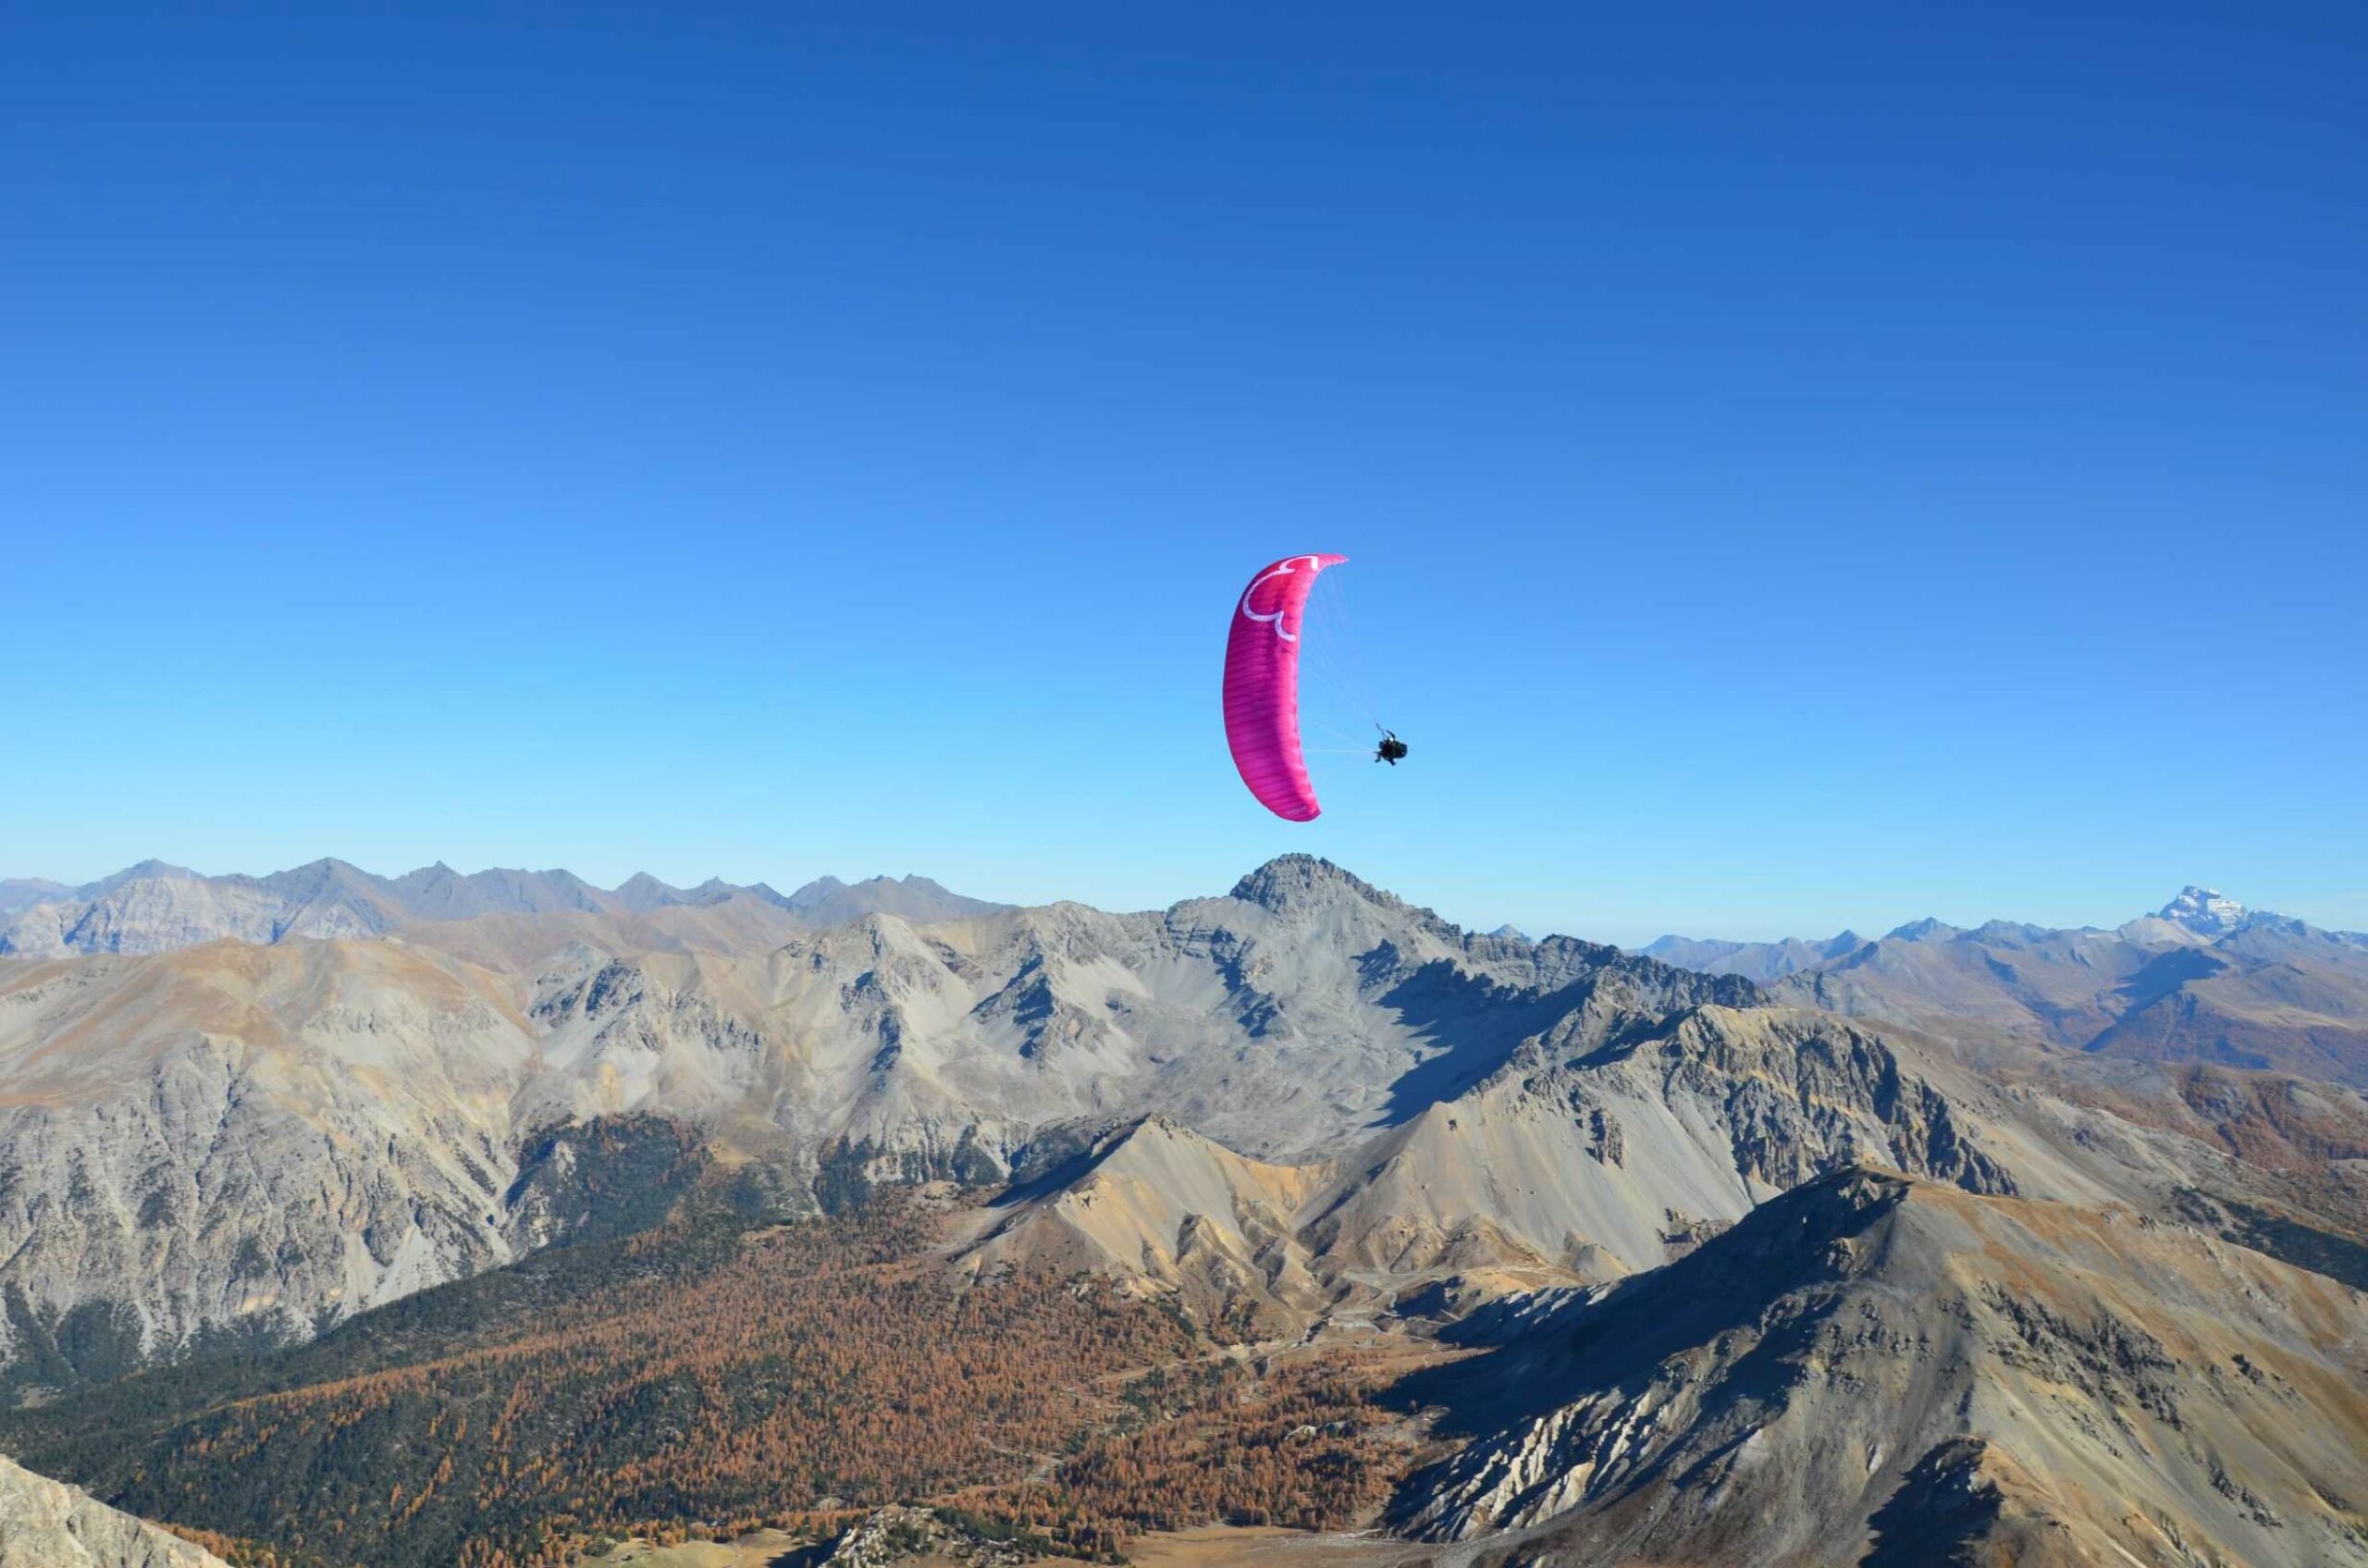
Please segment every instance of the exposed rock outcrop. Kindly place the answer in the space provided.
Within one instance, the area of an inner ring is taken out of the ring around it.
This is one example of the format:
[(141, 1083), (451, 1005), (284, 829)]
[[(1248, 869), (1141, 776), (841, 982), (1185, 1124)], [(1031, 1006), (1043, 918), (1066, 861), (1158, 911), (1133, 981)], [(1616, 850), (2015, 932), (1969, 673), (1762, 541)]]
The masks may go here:
[(1396, 1508), (1400, 1527), (1439, 1540), (1521, 1531), (1526, 1561), (1859, 1561), (1872, 1534), (1876, 1562), (2368, 1562), (2368, 1399), (2356, 1363), (2362, 1294), (2170, 1224), (1965, 1192), (1875, 1170), (1852, 1168), (1795, 1188), (1669, 1268), (1587, 1296), (1557, 1298), (1542, 1317), (1500, 1314), (1471, 1327), (1498, 1348), (1432, 1380), (1472, 1445), (1410, 1485)]
[(0, 1568), (228, 1568), (218, 1557), (158, 1527), (105, 1506), (79, 1488), (43, 1477), (0, 1456)]

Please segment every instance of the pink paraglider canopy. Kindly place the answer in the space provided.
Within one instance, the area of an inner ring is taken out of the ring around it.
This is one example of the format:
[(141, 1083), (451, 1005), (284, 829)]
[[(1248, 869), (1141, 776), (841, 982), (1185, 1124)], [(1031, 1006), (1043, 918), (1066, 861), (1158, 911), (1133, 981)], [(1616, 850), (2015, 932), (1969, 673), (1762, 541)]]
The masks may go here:
[(1321, 809), (1302, 756), (1298, 717), (1298, 671), (1303, 611), (1318, 573), (1348, 559), (1332, 553), (1286, 557), (1260, 570), (1237, 602), (1227, 646), (1224, 682), (1225, 722), (1231, 754), (1251, 794), (1276, 814), (1295, 822), (1314, 820)]

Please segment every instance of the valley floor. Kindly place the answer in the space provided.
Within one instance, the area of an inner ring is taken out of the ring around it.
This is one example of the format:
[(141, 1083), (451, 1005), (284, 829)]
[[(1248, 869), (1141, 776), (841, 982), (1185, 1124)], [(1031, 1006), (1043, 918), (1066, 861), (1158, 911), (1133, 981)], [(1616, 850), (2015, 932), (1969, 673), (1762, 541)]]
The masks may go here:
[(578, 1568), (765, 1568), (803, 1562), (811, 1544), (782, 1532), (767, 1529), (727, 1542), (688, 1542), (663, 1547), (641, 1538), (630, 1539), (599, 1555), (579, 1559)]
[[(1128, 1556), (1138, 1568), (1417, 1568), (1438, 1561), (1439, 1548), (1366, 1535), (1316, 1534), (1276, 1528), (1215, 1526), (1178, 1532), (1144, 1535), (1130, 1545)], [(803, 1568), (812, 1549), (796, 1537), (766, 1529), (727, 1543), (693, 1542), (661, 1547), (641, 1539), (628, 1540), (602, 1556), (583, 1559), (577, 1568)], [(954, 1560), (935, 1557), (910, 1559), (908, 1568), (931, 1568)]]
[(1322, 1535), (1280, 1529), (1216, 1526), (1175, 1533), (1148, 1535), (1132, 1543), (1128, 1553), (1138, 1568), (1411, 1568), (1437, 1562), (1440, 1548), (1368, 1535)]

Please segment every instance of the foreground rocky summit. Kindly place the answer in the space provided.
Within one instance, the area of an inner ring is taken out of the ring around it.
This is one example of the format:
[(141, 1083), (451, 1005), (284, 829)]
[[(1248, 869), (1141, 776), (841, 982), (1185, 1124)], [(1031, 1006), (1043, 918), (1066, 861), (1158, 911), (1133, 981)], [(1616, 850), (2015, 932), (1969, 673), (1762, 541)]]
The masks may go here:
[(2368, 1376), (2361, 1339), (2368, 1296), (2185, 1229), (2136, 1216), (1986, 1196), (1856, 1168), (1799, 1186), (1671, 1267), (1597, 1292), (1511, 1302), (1462, 1330), (1493, 1349), (1423, 1382), (1414, 1396), (1444, 1400), (1472, 1444), (1409, 1486), (1397, 1509), (1401, 1528), (1443, 1542), (1516, 1532), (1521, 1562), (1933, 1562), (2368, 1563)]
[(0, 1568), (228, 1568), (218, 1557), (160, 1528), (101, 1504), (81, 1490), (38, 1475), (5, 1458), (0, 1458)]

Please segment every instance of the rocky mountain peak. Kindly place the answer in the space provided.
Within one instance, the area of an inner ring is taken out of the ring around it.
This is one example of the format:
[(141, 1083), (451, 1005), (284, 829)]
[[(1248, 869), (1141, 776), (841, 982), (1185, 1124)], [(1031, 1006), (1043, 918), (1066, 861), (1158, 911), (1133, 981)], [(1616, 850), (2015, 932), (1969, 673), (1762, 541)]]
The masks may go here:
[(102, 883), (136, 880), (194, 880), (199, 874), (188, 868), (152, 858), (127, 868), (114, 876), (102, 880)]
[(635, 913), (647, 913), (689, 901), (689, 895), (644, 870), (626, 878), (612, 893), (622, 907)]
[[(1532, 1530), (1526, 1549), (1577, 1562), (2071, 1562), (2202, 1561), (2368, 1562), (2352, 1522), (2326, 1504), (2360, 1487), (2364, 1470), (2350, 1430), (2359, 1406), (2345, 1347), (2358, 1296), (2337, 1283), (2129, 1214), (1968, 1193), (1860, 1165), (1801, 1182), (1671, 1264), (1590, 1295), (1548, 1303), (1541, 1316), (1471, 1320), (1487, 1352), (1400, 1390), (1409, 1399), (1437, 1397), (1477, 1440), (1407, 1487), (1394, 1509), (1400, 1529), (1434, 1541)], [(2104, 1476), (2104, 1507), (2072, 1504), (2036, 1477)], [(1650, 1476), (1697, 1482), (1633, 1506)], [(2182, 1553), (2158, 1549), (2164, 1538), (2220, 1545)], [(2304, 1411), (2345, 1412), (2321, 1428)]]
[(325, 857), (297, 867), (253, 879), (258, 884), (278, 889), (302, 896), (316, 896), (331, 891), (375, 893), (376, 878), (341, 859)]
[(2190, 883), (2159, 911), (2157, 918), (2172, 922), (2198, 934), (2215, 937), (2234, 931), (2243, 922), (2249, 911), (2246, 907), (2213, 889)]
[(826, 874), (810, 881), (783, 897), (784, 907), (796, 910), (803, 910), (845, 889), (847, 884), (837, 877)]
[(818, 878), (779, 900), (784, 907), (812, 925), (844, 923), (869, 914), (887, 914), (918, 925), (1001, 912), (1011, 907), (958, 894), (924, 876), (910, 873), (900, 879), (882, 874), (851, 884), (832, 875)]
[(130, 884), (151, 882), (184, 882), (204, 880), (202, 874), (185, 867), (154, 858), (148, 858), (92, 883), (70, 890), (70, 896), (82, 899), (99, 898)]
[(1301, 853), (1292, 853), (1275, 858), (1241, 878), (1229, 892), (1233, 898), (1278, 912), (1296, 907), (1353, 900), (1394, 907), (1400, 907), (1400, 901), (1325, 858)]
[(688, 902), (704, 905), (724, 901), (736, 895), (744, 894), (779, 907), (787, 907), (786, 897), (768, 883), (760, 882), (742, 886), (729, 883), (718, 876), (712, 876), (687, 891), (685, 896)]

